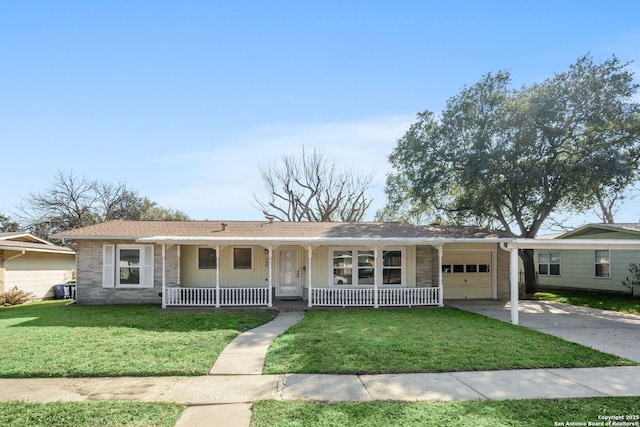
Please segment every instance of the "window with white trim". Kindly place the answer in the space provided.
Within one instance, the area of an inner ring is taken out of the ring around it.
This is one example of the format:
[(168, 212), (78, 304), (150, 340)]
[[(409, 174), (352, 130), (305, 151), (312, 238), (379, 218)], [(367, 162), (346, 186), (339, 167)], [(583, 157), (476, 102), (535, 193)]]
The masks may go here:
[(378, 255), (382, 261), (381, 266), (376, 266), (375, 260), (376, 256), (375, 251), (367, 248), (334, 248), (330, 250), (331, 260), (331, 267), (332, 284), (338, 286), (373, 286), (377, 278), (379, 285), (402, 285), (405, 272), (404, 249), (385, 250), (379, 251)]
[(251, 247), (233, 247), (233, 270), (253, 270), (253, 251)]
[(198, 264), (197, 269), (217, 269), (216, 249), (208, 247), (198, 247)]
[(544, 275), (559, 276), (561, 269), (561, 259), (560, 252), (540, 252), (538, 255), (538, 275)]
[[(105, 287), (109, 287), (109, 283), (115, 284), (115, 287), (124, 288), (154, 288), (154, 249), (152, 245), (137, 245), (123, 244), (115, 246), (115, 251), (104, 250), (105, 279), (103, 285)], [(115, 272), (115, 281), (111, 281), (108, 276), (113, 274)], [(115, 257), (115, 263), (106, 257)], [(112, 265), (115, 270), (108, 271)], [(110, 245), (104, 245), (108, 246), (114, 247)]]
[(594, 271), (595, 277), (600, 278), (610, 278), (610, 250), (595, 250), (595, 266)]

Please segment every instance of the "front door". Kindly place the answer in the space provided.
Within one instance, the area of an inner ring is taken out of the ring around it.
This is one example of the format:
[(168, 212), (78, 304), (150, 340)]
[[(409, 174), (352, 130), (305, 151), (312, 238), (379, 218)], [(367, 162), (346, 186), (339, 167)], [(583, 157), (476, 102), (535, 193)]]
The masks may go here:
[(278, 248), (278, 267), (277, 276), (276, 297), (297, 297), (301, 296), (299, 263), (299, 248)]

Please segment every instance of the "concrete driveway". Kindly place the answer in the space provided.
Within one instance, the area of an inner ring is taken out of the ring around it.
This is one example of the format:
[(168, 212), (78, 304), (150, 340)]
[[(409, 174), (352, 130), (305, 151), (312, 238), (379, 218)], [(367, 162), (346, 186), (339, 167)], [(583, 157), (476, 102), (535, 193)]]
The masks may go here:
[[(640, 363), (640, 316), (555, 302), (523, 300), (519, 302), (519, 321), (520, 325), (552, 335), (607, 353), (626, 358)], [(444, 305), (480, 314), (510, 323), (510, 303), (505, 301), (485, 300), (447, 300)]]

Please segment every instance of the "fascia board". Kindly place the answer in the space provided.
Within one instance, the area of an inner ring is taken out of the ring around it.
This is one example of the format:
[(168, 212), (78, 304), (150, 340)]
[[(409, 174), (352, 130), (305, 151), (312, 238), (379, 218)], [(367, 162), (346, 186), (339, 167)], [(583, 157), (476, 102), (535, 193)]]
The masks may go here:
[(554, 239), (548, 239), (544, 240), (536, 239), (515, 239), (507, 244), (507, 248), (512, 249), (601, 249), (636, 250), (640, 250), (640, 240), (608, 239)]

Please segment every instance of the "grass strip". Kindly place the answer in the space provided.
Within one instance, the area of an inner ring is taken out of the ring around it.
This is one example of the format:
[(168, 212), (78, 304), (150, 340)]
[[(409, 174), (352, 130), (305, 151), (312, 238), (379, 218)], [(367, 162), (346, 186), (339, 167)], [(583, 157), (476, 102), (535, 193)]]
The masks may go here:
[(300, 427), (307, 426), (356, 427), (363, 426), (410, 427), (437, 426), (482, 427), (510, 426), (515, 427), (538, 427), (566, 425), (607, 425), (604, 417), (623, 416), (622, 420), (611, 422), (637, 422), (637, 419), (628, 421), (624, 420), (625, 416), (640, 416), (640, 399), (633, 397), (617, 398), (544, 399), (419, 403), (409, 402), (330, 403), (332, 404), (266, 401), (255, 403), (251, 427)]
[(631, 361), (607, 354), (536, 331), (452, 308), (390, 309), (317, 310), (307, 312), (303, 320), (276, 339), (269, 350), (265, 367), (265, 373), (323, 373), (356, 374), (431, 372), (543, 368), (610, 366), (636, 365)]
[(537, 300), (555, 301), (564, 303), (619, 312), (633, 314), (640, 314), (640, 299), (630, 296), (632, 295), (591, 292), (571, 290), (555, 290), (553, 291), (546, 291), (536, 292), (533, 297)]
[(175, 404), (131, 402), (100, 401), (98, 402), (70, 402), (36, 403), (14, 402), (0, 403), (0, 425), (5, 426), (19, 427), (23, 426), (27, 427), (108, 426), (173, 426), (185, 407)]

